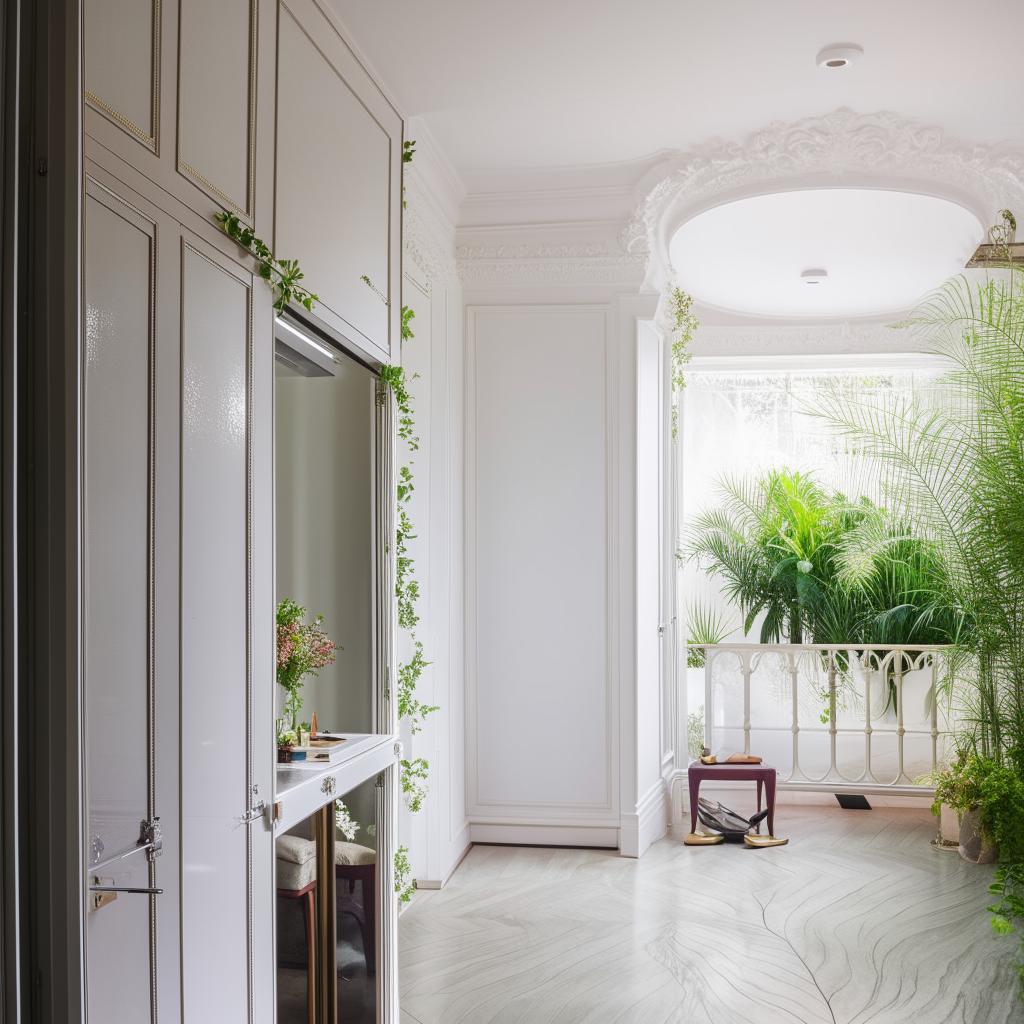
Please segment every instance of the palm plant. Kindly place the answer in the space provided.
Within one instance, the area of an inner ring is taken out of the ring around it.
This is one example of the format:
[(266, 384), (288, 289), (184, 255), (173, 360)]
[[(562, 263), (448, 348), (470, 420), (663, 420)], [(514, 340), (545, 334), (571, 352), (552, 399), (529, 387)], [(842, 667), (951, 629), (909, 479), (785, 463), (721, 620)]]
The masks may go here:
[(924, 303), (908, 324), (912, 329), (928, 331), (934, 350), (951, 362), (938, 402), (916, 397), (885, 407), (834, 392), (819, 395), (817, 411), (850, 440), (853, 451), (873, 467), (887, 502), (898, 520), (911, 524), (945, 566), (942, 581), (964, 627), (954, 631), (957, 641), (974, 655), (978, 666), (977, 683), (968, 693), (967, 723), (972, 727), (968, 738), (986, 756), (1011, 759), (1024, 771), (1024, 455), (1024, 271), (1009, 270), (1005, 279), (978, 284), (963, 276), (953, 279)]
[[(979, 284), (960, 275), (926, 301), (909, 324), (930, 334), (933, 349), (950, 361), (951, 369), (945, 376), (946, 402), (936, 405), (917, 400), (886, 408), (833, 394), (823, 397), (820, 413), (849, 438), (858, 453), (875, 467), (890, 504), (940, 551), (948, 571), (947, 584), (972, 624), (958, 639), (977, 667), (975, 684), (967, 689), (961, 746), (974, 751), (1013, 781), (981, 797), (991, 821), (998, 822), (1000, 867), (991, 891), (999, 900), (991, 906), (993, 928), (1002, 934), (1024, 925), (1024, 810), (1020, 796), (1024, 774), (1024, 270), (1009, 266), (1000, 277)], [(1017, 962), (1024, 995), (1024, 958)]]
[(845, 526), (846, 508), (833, 501), (809, 475), (786, 469), (772, 471), (754, 480), (723, 480), (719, 486), (720, 505), (701, 514), (692, 524), (681, 556), (698, 561), (713, 576), (721, 578), (724, 593), (744, 614), (744, 632), (749, 632), (758, 616), (764, 614), (759, 635), (762, 643), (778, 642), (784, 635), (791, 643), (802, 643), (806, 626), (812, 621), (832, 574), (836, 543)]

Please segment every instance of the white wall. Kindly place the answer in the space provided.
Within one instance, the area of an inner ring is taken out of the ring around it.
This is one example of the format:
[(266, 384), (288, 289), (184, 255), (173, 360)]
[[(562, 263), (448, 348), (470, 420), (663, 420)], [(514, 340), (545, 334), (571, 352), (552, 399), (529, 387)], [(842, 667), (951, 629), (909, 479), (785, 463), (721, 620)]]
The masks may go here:
[(515, 841), (530, 837), (519, 826), (556, 827), (561, 841), (615, 845), (618, 814), (616, 679), (610, 620), (609, 556), (610, 364), (615, 350), (609, 343), (609, 315), (602, 305), (470, 307), (467, 324), (467, 591), (468, 789), (474, 838)]

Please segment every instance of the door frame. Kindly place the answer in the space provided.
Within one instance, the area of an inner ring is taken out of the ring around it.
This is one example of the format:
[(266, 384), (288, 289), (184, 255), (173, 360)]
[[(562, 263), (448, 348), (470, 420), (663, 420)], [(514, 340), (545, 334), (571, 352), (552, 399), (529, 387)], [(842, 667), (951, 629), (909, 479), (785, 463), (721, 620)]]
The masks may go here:
[(6, 0), (2, 33), (3, 136), (2, 223), (2, 404), (3, 466), (2, 521), (3, 775), (3, 1019), (61, 1021), (81, 1018), (84, 991), (83, 942), (85, 891), (82, 833), (80, 609), (80, 413), (82, 142), (81, 119), (81, 0)]

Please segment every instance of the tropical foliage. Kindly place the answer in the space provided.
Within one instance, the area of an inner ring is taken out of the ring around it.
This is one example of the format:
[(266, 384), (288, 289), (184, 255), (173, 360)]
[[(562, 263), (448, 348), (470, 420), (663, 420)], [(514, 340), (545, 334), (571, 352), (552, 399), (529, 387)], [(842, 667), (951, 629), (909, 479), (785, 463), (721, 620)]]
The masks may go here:
[[(980, 283), (962, 274), (929, 298), (905, 326), (926, 333), (931, 349), (947, 359), (950, 367), (942, 382), (946, 399), (938, 403), (917, 398), (886, 406), (833, 393), (819, 397), (819, 410), (873, 470), (896, 518), (909, 523), (940, 554), (949, 601), (971, 625), (956, 638), (975, 666), (970, 685), (961, 688), (959, 715), (962, 764), (953, 767), (939, 786), (947, 786), (953, 799), (978, 803), (983, 827), (998, 847), (1000, 866), (994, 886), (993, 928), (1008, 933), (1024, 923), (1024, 584), (1024, 269), (1009, 267), (995, 271)], [(975, 789), (958, 789), (965, 769)]]
[[(930, 540), (914, 535), (900, 522), (864, 497), (853, 501), (818, 484), (811, 475), (782, 468), (753, 479), (721, 481), (718, 506), (701, 514), (692, 524), (683, 556), (697, 560), (710, 574), (721, 579), (724, 594), (744, 614), (744, 632), (750, 632), (760, 618), (760, 642), (925, 644), (954, 642), (964, 629), (964, 616), (951, 599), (946, 568), (939, 548)], [(709, 626), (706, 613), (698, 625)]]

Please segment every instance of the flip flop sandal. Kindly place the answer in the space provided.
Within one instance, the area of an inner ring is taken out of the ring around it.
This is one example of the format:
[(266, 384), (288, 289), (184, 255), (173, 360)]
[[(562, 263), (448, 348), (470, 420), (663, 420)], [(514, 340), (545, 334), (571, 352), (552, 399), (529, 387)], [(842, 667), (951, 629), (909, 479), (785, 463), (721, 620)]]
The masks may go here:
[(724, 835), (718, 834), (711, 835), (691, 832), (684, 837), (683, 841), (684, 845), (691, 846), (706, 846), (717, 845), (723, 843), (725, 839)]
[(788, 838), (780, 838), (772, 836), (750, 835), (746, 835), (743, 840), (747, 846), (753, 848), (766, 848), (786, 845), (789, 841)]

